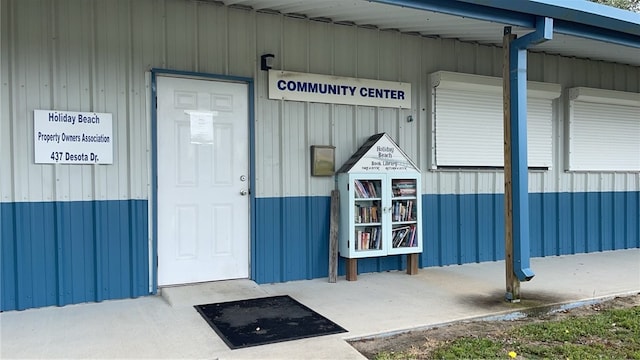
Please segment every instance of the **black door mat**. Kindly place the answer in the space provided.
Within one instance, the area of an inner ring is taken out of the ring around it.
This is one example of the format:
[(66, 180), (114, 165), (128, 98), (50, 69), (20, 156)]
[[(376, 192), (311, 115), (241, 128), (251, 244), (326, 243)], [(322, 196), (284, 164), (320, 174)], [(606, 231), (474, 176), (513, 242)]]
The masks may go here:
[(231, 349), (247, 347), (345, 332), (346, 330), (300, 303), (289, 296), (278, 296), (202, 305), (196, 305), (195, 307), (213, 329)]

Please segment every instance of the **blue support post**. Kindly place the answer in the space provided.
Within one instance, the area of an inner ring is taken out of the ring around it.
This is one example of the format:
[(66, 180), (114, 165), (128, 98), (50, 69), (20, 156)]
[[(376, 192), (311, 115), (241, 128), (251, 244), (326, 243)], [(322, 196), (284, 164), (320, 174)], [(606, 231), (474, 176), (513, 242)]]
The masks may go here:
[(520, 281), (529, 281), (535, 275), (530, 266), (529, 204), (528, 199), (527, 133), (527, 47), (552, 39), (553, 29), (553, 19), (540, 17), (536, 22), (536, 30), (520, 38), (515, 39), (510, 45), (509, 61), (510, 103), (511, 129), (511, 162), (512, 166), (511, 177), (513, 192), (512, 196), (513, 222), (513, 270)]

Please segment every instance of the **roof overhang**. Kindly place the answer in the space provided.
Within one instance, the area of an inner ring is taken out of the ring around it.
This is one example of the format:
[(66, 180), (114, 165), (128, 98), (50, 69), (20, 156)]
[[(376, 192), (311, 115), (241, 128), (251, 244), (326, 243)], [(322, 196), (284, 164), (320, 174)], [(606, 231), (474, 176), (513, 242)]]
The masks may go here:
[(512, 26), (512, 33), (522, 36), (535, 29), (536, 19), (541, 16), (554, 18), (554, 39), (534, 47), (531, 51), (640, 66), (640, 14), (585, 1), (543, 0), (350, 0), (324, 0), (320, 1), (298, 0), (222, 0), (225, 5), (250, 7), (259, 11), (274, 11), (282, 14), (378, 28), (382, 30), (391, 29), (406, 33), (413, 33), (428, 37), (442, 38), (489, 45), (501, 46), (504, 26)]

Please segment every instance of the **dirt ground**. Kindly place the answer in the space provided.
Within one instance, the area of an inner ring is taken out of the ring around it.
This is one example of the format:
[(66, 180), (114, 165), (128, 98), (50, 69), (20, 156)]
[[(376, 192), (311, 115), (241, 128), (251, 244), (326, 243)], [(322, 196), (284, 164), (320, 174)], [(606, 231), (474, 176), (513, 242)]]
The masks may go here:
[(522, 310), (523, 317), (513, 320), (481, 321), (464, 321), (440, 327), (436, 327), (425, 330), (413, 331), (396, 335), (349, 342), (352, 346), (369, 359), (374, 359), (375, 355), (381, 352), (405, 352), (416, 358), (429, 358), (429, 354), (442, 343), (461, 337), (472, 335), (479, 338), (504, 339), (511, 328), (523, 324), (560, 319), (571, 316), (586, 316), (607, 309), (626, 308), (640, 305), (640, 293), (624, 297), (617, 297), (613, 299), (568, 309), (556, 308)]

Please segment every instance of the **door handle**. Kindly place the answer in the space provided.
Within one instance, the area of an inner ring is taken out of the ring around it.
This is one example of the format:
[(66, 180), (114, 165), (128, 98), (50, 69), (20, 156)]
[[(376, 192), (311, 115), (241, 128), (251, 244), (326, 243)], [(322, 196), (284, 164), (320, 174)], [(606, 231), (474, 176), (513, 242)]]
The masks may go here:
[(243, 190), (240, 191), (240, 195), (245, 196), (248, 194), (248, 191), (243, 189)]

